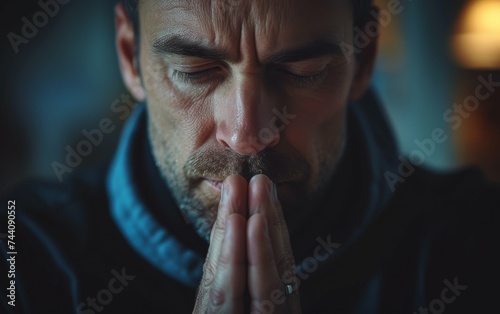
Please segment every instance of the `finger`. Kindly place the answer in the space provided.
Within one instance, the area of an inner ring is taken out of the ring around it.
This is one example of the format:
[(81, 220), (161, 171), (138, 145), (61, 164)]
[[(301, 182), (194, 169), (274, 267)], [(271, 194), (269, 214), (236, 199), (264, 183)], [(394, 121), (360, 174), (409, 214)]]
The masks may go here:
[(247, 208), (247, 187), (248, 185), (245, 179), (239, 175), (231, 175), (224, 180), (221, 189), (221, 196), (219, 204), (217, 217), (212, 230), (210, 242), (212, 243), (214, 236), (222, 237), (224, 233), (224, 227), (226, 218), (232, 214), (239, 214), (247, 218), (248, 211)]
[(279, 201), (275, 184), (265, 175), (257, 175), (252, 178), (249, 184), (249, 217), (256, 214), (263, 214), (268, 224), (269, 231), (269, 235), (278, 269), (281, 275), (294, 271), (295, 265), (293, 254), (291, 247), (288, 230), (281, 206)]
[[(274, 311), (282, 311), (285, 307), (290, 309), (284, 311), (295, 313), (300, 310), (298, 291), (286, 298), (286, 304), (283, 296), (285, 283), (289, 283), (298, 288), (294, 272), (295, 265), (290, 243), (288, 231), (277, 195), (276, 187), (265, 175), (259, 175), (252, 178), (249, 184), (249, 212), (247, 252), (249, 260), (255, 256), (254, 262), (256, 267), (254, 273), (256, 280), (251, 291), (251, 296), (260, 300), (265, 303), (270, 301), (274, 304), (266, 304), (275, 307)], [(267, 232), (263, 232), (261, 224), (267, 227)], [(249, 273), (249, 288), (253, 278)], [(251, 265), (249, 261), (249, 272)], [(261, 219), (264, 223), (260, 223)]]
[(210, 244), (207, 259), (210, 258), (210, 259), (214, 265), (220, 253), (220, 249), (222, 245), (222, 241), (224, 234), (226, 219), (230, 214), (239, 214), (246, 218), (248, 214), (247, 205), (247, 187), (248, 185), (245, 179), (239, 175), (231, 175), (224, 180), (221, 190), (221, 198), (219, 204), (217, 216), (210, 235)]
[[(259, 213), (249, 217), (247, 225), (247, 248), (248, 270), (248, 283), (249, 291), (252, 301), (252, 308), (260, 305), (264, 306), (262, 303), (270, 299), (271, 294), (275, 289), (279, 289), (281, 285), (272, 246), (268, 232), (268, 228), (265, 216)], [(258, 304), (253, 303), (258, 302)]]
[(210, 288), (209, 296), (208, 309), (207, 313), (243, 313), (243, 297), (246, 286), (246, 220), (242, 215), (236, 214), (231, 214), (226, 220), (226, 225), (223, 243), (217, 265), (214, 281)]
[(246, 220), (247, 214), (247, 183), (245, 179), (237, 174), (226, 178), (222, 185), (221, 196), (218, 209), (217, 217), (211, 231), (209, 248), (204, 265), (202, 279), (199, 287), (195, 309), (200, 313), (204, 312), (208, 305), (208, 292), (214, 280), (218, 261), (223, 243), (227, 217), (233, 214), (240, 215)]

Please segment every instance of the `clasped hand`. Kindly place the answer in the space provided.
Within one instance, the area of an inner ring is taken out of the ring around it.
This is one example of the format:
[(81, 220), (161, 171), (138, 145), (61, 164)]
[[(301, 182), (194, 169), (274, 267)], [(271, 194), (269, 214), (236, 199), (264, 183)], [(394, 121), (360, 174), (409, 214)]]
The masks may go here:
[(300, 304), (294, 272), (295, 266), (287, 228), (280, 203), (278, 199), (276, 185), (265, 175), (254, 176), (249, 183), (240, 175), (231, 175), (223, 182), (218, 214), (211, 233), (209, 249), (204, 266), (195, 306), (193, 313), (300, 313)]

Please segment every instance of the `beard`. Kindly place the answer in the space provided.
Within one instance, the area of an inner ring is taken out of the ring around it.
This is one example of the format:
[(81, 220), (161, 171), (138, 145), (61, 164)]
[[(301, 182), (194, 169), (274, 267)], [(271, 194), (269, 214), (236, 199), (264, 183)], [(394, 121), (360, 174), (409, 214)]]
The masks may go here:
[[(326, 154), (317, 154), (321, 157), (318, 163), (316, 174), (312, 180), (311, 166), (297, 151), (293, 150), (286, 153), (278, 152), (275, 148), (269, 147), (256, 154), (250, 155), (241, 155), (228, 148), (201, 147), (189, 156), (184, 164), (179, 164), (177, 157), (181, 155), (178, 145), (173, 145), (149, 120), (149, 139), (152, 143), (153, 153), (157, 166), (181, 212), (187, 222), (192, 224), (199, 236), (209, 242), (211, 231), (217, 217), (220, 195), (205, 191), (200, 187), (205, 180), (223, 181), (227, 177), (234, 174), (242, 175), (248, 182), (254, 175), (263, 174), (267, 176), (278, 185), (285, 182), (291, 189), (280, 200), (290, 233), (296, 223), (300, 224), (301, 219), (305, 215), (320, 202), (329, 184), (336, 165), (342, 154), (344, 145), (342, 133), (338, 140), (326, 146)], [(318, 140), (316, 144), (323, 148), (325, 144)]]

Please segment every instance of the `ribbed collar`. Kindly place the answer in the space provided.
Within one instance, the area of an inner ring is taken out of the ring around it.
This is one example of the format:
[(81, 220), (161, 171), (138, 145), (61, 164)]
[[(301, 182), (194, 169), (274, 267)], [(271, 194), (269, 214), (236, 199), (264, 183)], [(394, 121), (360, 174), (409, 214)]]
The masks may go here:
[(204, 258), (183, 244), (158, 222), (142, 197), (136, 182), (133, 177), (133, 170), (134, 166), (133, 158), (137, 153), (137, 146), (142, 147), (139, 143), (143, 142), (145, 138), (137, 138), (139, 134), (143, 136), (144, 132), (139, 132), (139, 128), (145, 128), (146, 113), (145, 107), (142, 103), (135, 110), (127, 122), (121, 137), (120, 143), (107, 178), (107, 186), (111, 213), (115, 222), (132, 247), (144, 258), (165, 274), (188, 286), (196, 288), (201, 280)]

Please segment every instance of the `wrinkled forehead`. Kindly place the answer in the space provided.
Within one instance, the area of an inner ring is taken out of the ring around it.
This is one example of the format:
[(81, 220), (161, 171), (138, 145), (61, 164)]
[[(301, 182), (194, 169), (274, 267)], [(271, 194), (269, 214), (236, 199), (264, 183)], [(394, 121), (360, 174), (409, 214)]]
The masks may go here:
[(250, 24), (257, 21), (266, 25), (270, 25), (274, 24), (281, 25), (282, 23), (291, 19), (293, 0), (217, 0), (159, 0), (155, 0), (156, 4), (164, 10), (180, 10), (187, 11), (198, 18), (201, 21), (206, 22), (205, 26), (227, 31), (230, 28), (236, 27), (243, 23)]
[(140, 2), (139, 10), (141, 23), (141, 36), (159, 37), (171, 34), (191, 37), (196, 40), (205, 41), (222, 45), (235, 43), (242, 40), (243, 36), (253, 36), (259, 46), (269, 48), (284, 41), (304, 41), (313, 36), (324, 36), (329, 34), (338, 40), (342, 40), (352, 34), (352, 8), (349, 0), (145, 0)]

